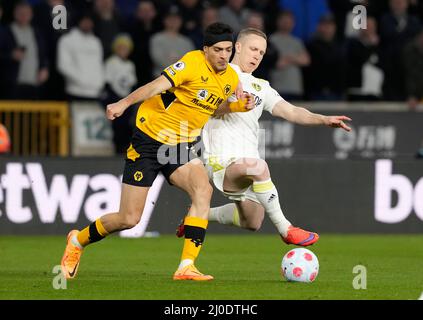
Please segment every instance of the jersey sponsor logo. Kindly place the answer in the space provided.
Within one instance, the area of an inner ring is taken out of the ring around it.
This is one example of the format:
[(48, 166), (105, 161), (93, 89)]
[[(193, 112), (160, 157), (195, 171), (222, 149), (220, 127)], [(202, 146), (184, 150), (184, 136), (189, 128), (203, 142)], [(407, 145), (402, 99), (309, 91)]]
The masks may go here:
[(185, 63), (183, 61), (179, 61), (173, 65), (173, 67), (176, 71), (180, 71), (184, 69), (185, 67)]
[(230, 91), (231, 93), (231, 85), (227, 84), (226, 86), (225, 84), (224, 91), (224, 92), (226, 96), (229, 95)]
[(136, 171), (138, 172), (135, 172), (134, 176), (134, 180), (138, 182), (142, 180), (143, 178), (143, 173), (140, 171)]
[(175, 76), (176, 74), (174, 70), (170, 67), (166, 68), (166, 70), (170, 75)]
[(197, 94), (197, 98), (201, 100), (205, 100), (206, 99), (208, 95), (208, 91), (204, 89), (201, 89)]
[(262, 88), (259, 84), (253, 83), (251, 84), (253, 88), (257, 91), (261, 91)]

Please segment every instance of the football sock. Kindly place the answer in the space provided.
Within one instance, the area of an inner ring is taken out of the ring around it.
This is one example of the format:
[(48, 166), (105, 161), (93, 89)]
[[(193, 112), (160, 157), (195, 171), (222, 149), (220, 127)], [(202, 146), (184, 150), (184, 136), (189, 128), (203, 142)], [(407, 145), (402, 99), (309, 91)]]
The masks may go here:
[(72, 239), (72, 243), (76, 245), (80, 247), (84, 247), (87, 245), (101, 240), (109, 234), (102, 224), (100, 219), (97, 219), (97, 220), (79, 232), (75, 239)]
[(252, 187), (253, 191), (256, 195), (258, 200), (262, 205), (271, 220), (276, 227), (278, 231), (282, 236), (286, 237), (288, 228), (291, 224), (285, 217), (280, 206), (278, 193), (271, 179), (264, 181), (258, 181), (254, 182)]
[(211, 208), (209, 214), (209, 221), (215, 221), (221, 224), (229, 225), (240, 226), (240, 222), (239, 215), (236, 205), (233, 203), (229, 204), (227, 204), (219, 207)]
[(196, 217), (191, 216), (187, 216), (184, 222), (184, 226), (185, 234), (184, 245), (181, 258), (181, 263), (179, 266), (179, 270), (187, 265), (192, 264), (198, 256), (205, 238), (206, 230), (208, 224), (208, 220)]

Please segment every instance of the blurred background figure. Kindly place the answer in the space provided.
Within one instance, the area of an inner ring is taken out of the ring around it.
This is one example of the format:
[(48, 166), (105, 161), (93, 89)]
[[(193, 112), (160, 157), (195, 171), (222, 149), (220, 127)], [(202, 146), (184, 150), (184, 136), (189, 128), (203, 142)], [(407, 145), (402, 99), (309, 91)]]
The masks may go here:
[(182, 19), (179, 10), (176, 6), (171, 6), (165, 15), (164, 20), (164, 30), (153, 35), (150, 41), (150, 55), (154, 64), (153, 71), (153, 77), (158, 77), (165, 68), (179, 59), (186, 53), (189, 51), (194, 50), (194, 44), (189, 38), (181, 34), (180, 31), (182, 27)]
[(402, 60), (402, 53), (405, 46), (418, 32), (420, 27), (420, 23), (418, 19), (408, 13), (409, 4), (407, 0), (389, 0), (390, 10), (389, 12), (382, 16), (380, 24), (380, 30), (382, 51), (382, 64), (385, 74), (385, 80), (383, 86), (384, 98), (391, 101), (404, 101), (406, 98), (404, 82), (405, 83)]
[(213, 23), (218, 22), (218, 11), (215, 7), (211, 6), (208, 6), (202, 10), (201, 17), (201, 26), (191, 32), (190, 37), (193, 42), (196, 49), (201, 50), (203, 49), (203, 43), (204, 37), (203, 35), (204, 31), (207, 27), (208, 26)]
[(285, 10), (292, 12), (295, 18), (296, 23), (292, 33), (295, 36), (301, 39), (306, 43), (315, 33), (320, 20), (324, 16), (330, 13), (328, 5), (327, 0), (279, 0), (280, 9)]
[(201, 25), (202, 11), (201, 1), (197, 0), (179, 0), (178, 5), (183, 22), (182, 28), (181, 29), (181, 33), (189, 37), (193, 41), (195, 40), (191, 38), (192, 33), (194, 35), (196, 30), (201, 29)]
[(142, 85), (149, 82), (153, 79), (153, 63), (150, 56), (150, 40), (153, 34), (157, 33), (161, 27), (157, 10), (153, 1), (148, 0), (144, 0), (139, 2), (135, 15), (135, 19), (130, 28), (130, 33), (134, 42), (134, 50), (131, 57), (135, 64), (137, 72), (138, 86)]
[(286, 100), (299, 100), (303, 98), (304, 94), (303, 78), (301, 68), (310, 65), (310, 57), (301, 39), (297, 38), (291, 34), (295, 25), (295, 16), (289, 11), (283, 11), (278, 15), (277, 22), (277, 31), (270, 36), (269, 41), (277, 48), (278, 56), (278, 60), (276, 66), (270, 74), (270, 81), (274, 89), (278, 91)]
[(65, 29), (56, 29), (52, 27), (53, 23), (53, 9), (55, 6), (62, 5), (67, 8), (67, 26), (69, 29), (73, 22), (72, 11), (72, 6), (69, 1), (61, 0), (43, 0), (34, 7), (34, 25), (38, 26), (44, 37), (44, 42), (50, 67), (49, 69), (50, 75), (45, 87), (45, 91), (42, 99), (61, 100), (65, 99), (64, 88), (64, 80), (55, 67), (57, 64), (57, 45), (59, 38), (68, 31)]
[(115, 9), (115, 0), (94, 0), (93, 16), (94, 28), (94, 33), (100, 40), (102, 44), (103, 50), (104, 59), (107, 59), (111, 54), (112, 42), (121, 31), (121, 24), (120, 19)]
[(403, 61), (405, 68), (405, 85), (408, 104), (410, 110), (415, 110), (419, 104), (423, 104), (423, 27), (416, 37), (405, 47), (403, 55)]
[(99, 100), (105, 81), (103, 62), (103, 49), (100, 41), (93, 33), (94, 24), (91, 14), (85, 12), (79, 17), (77, 26), (59, 40), (58, 47), (58, 61), (57, 67), (65, 79), (65, 91), (69, 100)]
[(336, 38), (336, 25), (332, 16), (328, 15), (321, 18), (315, 35), (307, 45), (307, 49), (311, 58), (311, 64), (306, 69), (306, 87), (308, 98), (313, 100), (336, 101), (344, 99), (345, 93), (346, 71), (346, 55), (343, 45)]
[(33, 12), (31, 5), (26, 1), (19, 1), (14, 9), (14, 20), (1, 34), (0, 43), (2, 54), (2, 69), (1, 69), (4, 94), (4, 98), (29, 100), (41, 98), (42, 85), (49, 79), (48, 62), (44, 44), (44, 37), (37, 28), (32, 26)]
[(381, 99), (382, 94), (382, 87), (384, 76), (383, 72), (380, 67), (380, 53), (379, 46), (380, 40), (377, 31), (377, 23), (374, 17), (368, 17), (367, 22), (367, 29), (360, 30), (358, 36), (348, 40), (347, 45), (348, 67), (348, 98), (352, 101), (368, 101)]
[(250, 13), (250, 9), (246, 8), (245, 3), (246, 5), (246, 0), (226, 0), (226, 4), (219, 9), (219, 21), (227, 24), (231, 26), (236, 34), (243, 28), (246, 24), (247, 19)]
[[(103, 104), (106, 106), (119, 100), (125, 97), (131, 93), (137, 83), (135, 64), (128, 59), (133, 49), (133, 42), (130, 36), (126, 34), (120, 34), (115, 39), (112, 46), (112, 56), (108, 58), (105, 65), (106, 87), (106, 99)], [(120, 154), (125, 153), (129, 145), (132, 134), (132, 129), (131, 120), (133, 115), (131, 111), (135, 111), (135, 109), (130, 109), (121, 116), (112, 122), (113, 134), (114, 134), (113, 139), (115, 147), (115, 153)]]
[[(267, 41), (267, 49), (262, 61), (259, 66), (254, 72), (254, 76), (264, 79), (269, 79), (269, 75), (272, 69), (274, 69), (276, 65), (278, 57), (278, 53), (276, 48), (271, 41)], [(264, 17), (262, 13), (257, 11), (251, 11), (247, 19), (246, 23), (245, 28), (255, 28), (260, 30), (266, 33), (265, 26), (265, 21)]]

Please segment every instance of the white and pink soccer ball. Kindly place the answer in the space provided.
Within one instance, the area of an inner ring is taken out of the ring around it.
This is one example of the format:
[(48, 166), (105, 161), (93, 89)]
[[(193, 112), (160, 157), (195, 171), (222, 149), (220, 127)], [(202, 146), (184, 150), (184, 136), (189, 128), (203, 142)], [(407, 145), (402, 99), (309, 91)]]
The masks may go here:
[(319, 268), (319, 263), (317, 258), (315, 254), (309, 250), (304, 248), (295, 248), (286, 253), (282, 260), (281, 268), (281, 272), (283, 276), (287, 281), (304, 282), (313, 282), (316, 278), (318, 274)]

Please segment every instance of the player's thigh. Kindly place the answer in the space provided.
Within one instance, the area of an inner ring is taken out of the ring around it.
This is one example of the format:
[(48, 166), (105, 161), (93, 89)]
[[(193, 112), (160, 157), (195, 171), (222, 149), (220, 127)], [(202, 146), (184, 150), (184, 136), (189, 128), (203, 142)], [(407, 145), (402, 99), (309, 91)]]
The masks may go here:
[(240, 221), (245, 223), (251, 226), (256, 226), (260, 227), (262, 222), (264, 218), (265, 211), (262, 205), (258, 203), (248, 199), (244, 201), (236, 201), (236, 205), (239, 213)]
[(128, 217), (137, 218), (141, 218), (144, 208), (146, 200), (150, 187), (144, 187), (131, 185), (124, 183), (122, 183), (121, 199), (120, 204), (119, 214)]
[(208, 176), (203, 164), (200, 159), (195, 159), (181, 166), (172, 173), (169, 178), (170, 182), (177, 187), (185, 191), (192, 197), (202, 193), (211, 195), (212, 191), (212, 186), (210, 185)]

